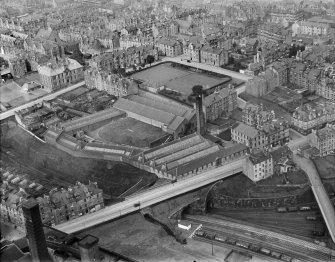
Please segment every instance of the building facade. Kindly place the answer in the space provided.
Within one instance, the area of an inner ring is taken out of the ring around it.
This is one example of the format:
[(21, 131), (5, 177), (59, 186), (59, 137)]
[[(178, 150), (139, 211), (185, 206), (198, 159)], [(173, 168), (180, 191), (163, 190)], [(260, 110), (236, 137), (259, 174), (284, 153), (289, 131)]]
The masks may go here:
[(247, 158), (246, 169), (246, 174), (252, 181), (256, 182), (267, 178), (273, 175), (274, 174), (273, 159), (271, 155), (267, 152), (260, 152), (256, 154), (252, 154)]
[[(77, 182), (75, 186), (70, 187), (67, 189), (60, 189), (54, 188), (47, 194), (36, 198), (36, 200), (39, 205), (40, 213), (43, 224), (53, 226), (98, 210), (104, 208), (103, 191), (97, 187), (97, 184), (91, 182), (87, 185)], [(22, 210), (22, 206), (29, 196), (24, 190), (21, 192), (7, 194), (2, 200), (0, 205), (1, 217), (2, 220), (13, 224), (23, 231), (25, 231), (24, 218)]]
[(235, 89), (231, 86), (229, 86), (213, 93), (207, 96), (203, 99), (203, 106), (204, 116), (206, 121), (213, 121), (218, 118), (221, 117), (230, 115), (237, 107), (237, 93)]
[(309, 136), (308, 135), (310, 144), (319, 150), (319, 155), (321, 156), (325, 156), (334, 152), (335, 150), (335, 125), (328, 124), (325, 128), (318, 130), (312, 130), (312, 132)]
[(158, 48), (158, 50), (162, 52), (165, 56), (172, 57), (178, 56), (183, 54), (183, 47), (182, 42), (179, 41), (174, 39), (162, 38), (157, 41), (156, 45)]
[(212, 48), (208, 46), (205, 46), (201, 48), (200, 53), (200, 59), (201, 63), (219, 67), (222, 65), (228, 64), (228, 52), (221, 49), (213, 48)]
[(232, 140), (238, 143), (241, 143), (245, 145), (253, 150), (260, 150), (265, 148), (268, 144), (267, 138), (264, 133), (260, 131), (253, 127), (247, 125), (243, 123), (237, 123), (232, 126), (231, 131), (231, 136)]
[(38, 67), (38, 71), (40, 78), (41, 83), (44, 88), (50, 92), (52, 92), (65, 87), (83, 80), (84, 78), (83, 66), (80, 65), (76, 60), (70, 59), (65, 59), (58, 62), (49, 63), (49, 64)]
[(138, 93), (138, 84), (133, 80), (126, 78), (110, 73), (91, 68), (85, 71), (84, 74), (85, 82), (88, 88), (93, 89), (97, 89), (101, 91), (105, 91), (109, 94), (113, 95), (117, 97), (121, 97), (129, 95)]
[(123, 68), (123, 69), (130, 68), (135, 65), (142, 65), (146, 63), (148, 56), (153, 56), (155, 61), (157, 61), (159, 57), (158, 52), (158, 48), (152, 45), (146, 46), (132, 47), (125, 50), (115, 51), (110, 53), (106, 53), (95, 57), (90, 62), (91, 66), (100, 70), (111, 72), (116, 69)]
[(335, 121), (335, 109), (334, 105), (326, 103), (319, 107), (313, 107), (309, 104), (298, 107), (294, 112), (292, 116), (291, 122), (294, 127), (298, 130), (305, 133), (309, 133), (313, 129), (319, 128), (321, 126), (326, 123), (330, 123)]
[(10, 58), (8, 62), (11, 73), (14, 77), (19, 77), (17, 78), (24, 76), (27, 72), (27, 67), (25, 59), (21, 58)]
[(335, 102), (335, 81), (330, 79), (322, 78), (324, 79), (321, 79), (320, 83), (317, 84), (316, 89), (316, 94), (325, 98), (333, 102)]

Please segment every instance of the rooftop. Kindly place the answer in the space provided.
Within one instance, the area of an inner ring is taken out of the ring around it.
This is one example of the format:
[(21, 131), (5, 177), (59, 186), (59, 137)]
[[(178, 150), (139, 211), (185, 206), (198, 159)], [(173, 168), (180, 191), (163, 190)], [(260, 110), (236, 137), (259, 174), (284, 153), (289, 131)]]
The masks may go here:
[(87, 235), (78, 242), (78, 245), (81, 247), (88, 249), (92, 247), (97, 243), (99, 242), (99, 239), (98, 238), (88, 234), (89, 235)]
[(235, 131), (248, 137), (249, 138), (254, 138), (258, 136), (259, 135), (259, 131), (255, 128), (247, 125), (243, 123), (237, 123), (232, 126), (232, 130), (236, 130)]

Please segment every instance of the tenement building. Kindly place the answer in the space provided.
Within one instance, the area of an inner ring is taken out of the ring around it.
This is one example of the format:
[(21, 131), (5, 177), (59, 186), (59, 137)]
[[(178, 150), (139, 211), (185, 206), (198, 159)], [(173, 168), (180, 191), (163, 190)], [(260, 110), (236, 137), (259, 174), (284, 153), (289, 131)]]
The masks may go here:
[(318, 149), (319, 153), (320, 156), (324, 156), (333, 153), (335, 149), (335, 125), (332, 125), (328, 124), (325, 128), (318, 130), (312, 130), (312, 133), (307, 137), (309, 137), (309, 141), (311, 145)]
[(303, 105), (297, 108), (293, 113), (291, 122), (293, 126), (298, 130), (305, 133), (310, 133), (312, 129), (316, 129), (320, 127), (326, 123), (330, 123), (335, 121), (335, 106), (330, 103), (326, 103), (316, 106), (312, 106), (308, 104), (307, 105)]
[(154, 61), (158, 61), (158, 48), (152, 45), (146, 46), (132, 47), (125, 50), (116, 51), (109, 53), (107, 53), (94, 57), (91, 62), (91, 66), (101, 70), (105, 70), (111, 72), (116, 69), (122, 68), (126, 69), (131, 67), (135, 65), (142, 65), (148, 62), (148, 56), (154, 57)]
[(97, 89), (101, 91), (105, 91), (109, 94), (113, 95), (117, 97), (123, 97), (129, 95), (138, 93), (138, 84), (134, 80), (130, 79), (111, 73), (104, 71), (100, 71), (94, 68), (90, 68), (84, 72), (85, 82), (88, 88), (93, 89)]
[(252, 181), (256, 182), (260, 180), (264, 179), (273, 175), (274, 172), (273, 159), (271, 154), (265, 151), (265, 152), (261, 151), (261, 152), (255, 154), (251, 154), (247, 159), (246, 166), (246, 174)]
[(323, 78), (317, 86), (316, 89), (316, 94), (325, 98), (333, 102), (335, 102), (335, 79)]
[(203, 109), (206, 121), (212, 121), (218, 118), (223, 116), (227, 116), (232, 113), (233, 110), (237, 108), (237, 93), (235, 89), (231, 86), (229, 86), (213, 93), (207, 96), (203, 99)]
[(20, 77), (24, 76), (27, 72), (27, 68), (25, 59), (21, 58), (12, 58), (8, 60), (9, 66), (9, 67), (11, 74), (15, 77)]
[[(43, 223), (52, 226), (99, 210), (104, 207), (103, 194), (102, 190), (98, 188), (96, 183), (91, 182), (87, 185), (77, 182), (75, 185), (66, 189), (60, 189), (54, 188), (47, 194), (36, 198), (39, 205), (41, 217)], [(24, 220), (22, 210), (22, 205), (29, 196), (23, 189), (18, 192), (4, 192), (6, 193), (0, 204), (1, 216), (1, 220), (7, 222), (11, 223), (24, 230)]]
[(267, 138), (264, 133), (260, 131), (253, 127), (247, 125), (243, 123), (237, 123), (232, 126), (231, 132), (231, 136), (232, 140), (238, 143), (241, 143), (249, 147), (253, 150), (259, 150), (264, 149), (267, 145), (268, 143)]
[(247, 103), (243, 109), (242, 112), (242, 122), (250, 126), (255, 127), (260, 127), (264, 125), (266, 123), (273, 120), (275, 117), (275, 112), (271, 111), (264, 110), (263, 104), (257, 105)]
[(41, 83), (44, 87), (44, 88), (50, 92), (52, 92), (83, 80), (84, 78), (83, 66), (79, 64), (76, 60), (70, 59), (65, 59), (57, 62), (55, 61), (46, 65), (39, 66), (38, 71), (40, 78)]

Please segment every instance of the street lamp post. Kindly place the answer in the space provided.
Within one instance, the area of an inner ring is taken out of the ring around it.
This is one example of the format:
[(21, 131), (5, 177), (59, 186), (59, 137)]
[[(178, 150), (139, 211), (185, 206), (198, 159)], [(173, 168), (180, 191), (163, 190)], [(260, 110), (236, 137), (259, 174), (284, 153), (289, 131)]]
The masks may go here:
[(216, 236), (216, 233), (212, 238), (212, 256), (214, 256), (214, 240)]

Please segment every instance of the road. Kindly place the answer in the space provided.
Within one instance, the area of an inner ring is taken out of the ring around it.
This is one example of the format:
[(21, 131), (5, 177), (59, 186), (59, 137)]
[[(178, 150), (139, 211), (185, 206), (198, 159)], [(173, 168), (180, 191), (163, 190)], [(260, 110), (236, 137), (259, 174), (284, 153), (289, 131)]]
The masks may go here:
[(43, 101), (51, 100), (58, 96), (62, 94), (73, 90), (85, 84), (85, 81), (81, 81), (81, 82), (75, 84), (68, 87), (62, 89), (53, 93), (52, 93), (31, 101), (25, 104), (8, 110), (1, 113), (0, 114), (0, 120), (2, 120), (14, 115), (15, 110), (16, 111), (19, 111), (26, 108), (30, 107)]
[(106, 207), (94, 213), (91, 213), (67, 222), (55, 226), (55, 228), (67, 233), (72, 233), (80, 231), (122, 216), (163, 201), (178, 195), (188, 192), (240, 172), (242, 171), (245, 163), (245, 159), (241, 159), (220, 167), (213, 169), (192, 177), (181, 180), (171, 184), (165, 185), (156, 189), (138, 194), (135, 196), (130, 196), (124, 201), (111, 206)]
[(319, 206), (322, 214), (327, 226), (330, 236), (335, 244), (335, 211), (331, 201), (327, 192), (324, 187), (317, 170), (314, 164), (311, 160), (298, 156), (295, 151), (293, 155), (293, 160), (308, 176), (311, 186), (313, 192)]

